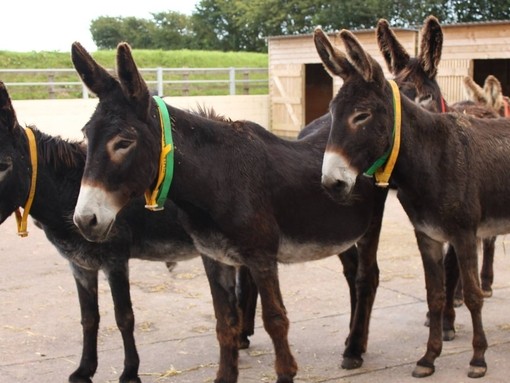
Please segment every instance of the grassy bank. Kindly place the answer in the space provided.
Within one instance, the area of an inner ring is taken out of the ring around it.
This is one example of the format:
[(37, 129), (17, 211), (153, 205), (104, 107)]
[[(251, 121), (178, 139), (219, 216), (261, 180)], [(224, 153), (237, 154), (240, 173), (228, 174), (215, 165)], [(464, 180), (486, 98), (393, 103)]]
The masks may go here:
[[(72, 84), (53, 86), (34, 85), (26, 86), (13, 85), (14, 83), (79, 82), (79, 78), (74, 71), (64, 72), (46, 72), (42, 73), (28, 72), (18, 73), (4, 70), (21, 69), (74, 69), (69, 52), (18, 52), (0, 51), (0, 80), (7, 84), (11, 97), (15, 99), (75, 98), (81, 96), (81, 86)], [(133, 50), (133, 55), (139, 68), (230, 68), (268, 68), (268, 58), (267, 54), (247, 52), (194, 51), (190, 50), (167, 51), (158, 50)], [(186, 90), (188, 95), (202, 94), (200, 95), (228, 94), (228, 85), (209, 84), (211, 85), (196, 85)], [(92, 56), (102, 65), (107, 68), (114, 68), (116, 50), (92, 52)], [(214, 76), (197, 73), (185, 78), (189, 80), (215, 80)], [(254, 94), (267, 93), (267, 86), (253, 88), (249, 93)], [(179, 95), (184, 91), (180, 88), (175, 90), (165, 90), (165, 95)], [(249, 79), (267, 79), (267, 75), (258, 75)], [(224, 80), (225, 74), (218, 74), (217, 79)], [(165, 78), (165, 80), (174, 80), (174, 78)], [(152, 81), (151, 77), (145, 80)]]

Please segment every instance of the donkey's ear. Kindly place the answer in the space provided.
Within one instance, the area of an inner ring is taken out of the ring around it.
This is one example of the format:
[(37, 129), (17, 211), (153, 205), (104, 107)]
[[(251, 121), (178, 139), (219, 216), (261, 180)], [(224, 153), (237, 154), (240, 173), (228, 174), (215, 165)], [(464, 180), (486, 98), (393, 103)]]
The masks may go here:
[(136, 109), (137, 115), (143, 119), (149, 118), (149, 108), (151, 104), (151, 99), (148, 87), (138, 70), (132, 54), (131, 49), (128, 43), (122, 42), (117, 47), (117, 72), (125, 94)]
[(484, 82), (484, 86), (483, 90), (489, 104), (493, 108), (498, 111), (503, 107), (503, 98), (502, 87), (500, 82), (494, 75), (489, 75)]
[(18, 124), (15, 111), (12, 104), (9, 94), (3, 82), (0, 82), (0, 124), (2, 129), (7, 128), (11, 133), (15, 129)]
[(337, 75), (338, 76), (345, 80), (349, 76), (354, 73), (354, 69), (347, 59), (345, 54), (333, 46), (328, 36), (323, 32), (321, 28), (316, 28), (314, 32), (314, 42), (318, 53), (323, 63), (326, 70), (333, 76)]
[(420, 52), (418, 58), (425, 72), (431, 80), (436, 77), (441, 57), (443, 41), (443, 35), (441, 27), (437, 18), (433, 16), (429, 16), (425, 21), (424, 25), (421, 32), (421, 39)]
[(488, 104), (488, 99), (485, 94), (484, 90), (477, 84), (473, 80), (470, 76), (465, 76), (463, 80), (465, 89), (468, 96), (468, 99), (474, 102), (484, 104)]
[(100, 98), (111, 92), (114, 87), (118, 86), (117, 80), (107, 72), (108, 71), (98, 64), (79, 42), (74, 42), (72, 46), (71, 52), (73, 64), (84, 84), (94, 93)]
[(339, 36), (342, 40), (345, 46), (348, 60), (354, 68), (363, 78), (367, 82), (377, 82), (381, 84), (385, 82), (384, 74), (381, 67), (363, 48), (354, 34), (349, 31), (344, 29), (345, 30), (340, 31)]
[(384, 58), (390, 73), (396, 75), (404, 69), (410, 60), (410, 56), (402, 45), (398, 41), (394, 32), (390, 29), (388, 21), (384, 19), (379, 19), (376, 30), (376, 35), (379, 48)]

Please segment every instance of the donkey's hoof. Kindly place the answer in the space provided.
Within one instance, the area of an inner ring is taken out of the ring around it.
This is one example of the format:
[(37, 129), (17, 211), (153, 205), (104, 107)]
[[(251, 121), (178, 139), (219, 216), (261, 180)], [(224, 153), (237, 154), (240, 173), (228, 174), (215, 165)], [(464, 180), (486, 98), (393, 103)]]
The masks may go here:
[(455, 331), (451, 329), (449, 330), (443, 330), (443, 341), (451, 341), (455, 339)]
[(356, 369), (361, 367), (363, 363), (363, 359), (362, 358), (348, 357), (344, 357), (341, 366), (344, 369), (350, 370), (352, 369)]
[(276, 383), (294, 383), (294, 381), (292, 377), (284, 376), (286, 377), (281, 376), (283, 377), (278, 377)]
[(119, 383), (142, 383), (141, 380), (136, 372), (132, 372), (128, 373), (124, 373), (120, 376), (119, 381)]
[(123, 378), (119, 379), (119, 383), (142, 383), (141, 379), (138, 377), (133, 377), (131, 378), (127, 378), (129, 379)]
[(455, 298), (453, 304), (454, 307), (457, 308), (463, 305), (464, 302), (462, 298)]
[(250, 345), (250, 340), (245, 336), (241, 336), (238, 341), (238, 349), (248, 349)]
[(484, 298), (488, 298), (492, 297), (493, 293), (492, 289), (490, 288), (486, 289), (482, 289), (482, 294)]
[(468, 377), (473, 378), (480, 378), (485, 376), (487, 369), (487, 367), (485, 366), (472, 366), (472, 364), (469, 368)]
[(81, 375), (78, 371), (75, 371), (74, 373), (69, 376), (68, 382), (71, 383), (93, 383), (91, 379), (87, 376), (85, 376)]
[(417, 365), (412, 373), (412, 376), (416, 378), (420, 378), (427, 377), (431, 375), (435, 372), (435, 367), (433, 366), (429, 367), (425, 366)]

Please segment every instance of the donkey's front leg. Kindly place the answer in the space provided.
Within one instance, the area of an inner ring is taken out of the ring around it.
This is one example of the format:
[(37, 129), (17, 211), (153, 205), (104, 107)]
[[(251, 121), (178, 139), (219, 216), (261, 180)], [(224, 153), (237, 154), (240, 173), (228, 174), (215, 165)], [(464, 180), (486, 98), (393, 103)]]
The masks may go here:
[(424, 377), (432, 375), (435, 370), (434, 363), (436, 358), (441, 354), (442, 348), (442, 314), (445, 301), (444, 274), (443, 254), (442, 250), (443, 244), (430, 238), (424, 232), (415, 231), (418, 245), (421, 255), (424, 269), (427, 294), (427, 300), (430, 318), (429, 335), (426, 354), (418, 361), (412, 375), (415, 377)]
[(124, 369), (119, 379), (119, 383), (141, 383), (138, 373), (140, 359), (136, 347), (134, 336), (134, 316), (130, 294), (128, 266), (127, 261), (116, 259), (116, 257), (111, 257), (113, 264), (105, 266), (104, 271), (108, 278), (114, 305), (115, 315), (117, 326), (121, 333), (124, 347)]
[(241, 316), (236, 295), (236, 271), (234, 267), (219, 263), (208, 257), (202, 255), (202, 259), (210, 287), (212, 296), (215, 315), (217, 323), (216, 328), (217, 337), (220, 348), (220, 357), (219, 366), (215, 383), (233, 383), (237, 382), (238, 374), (238, 365), (239, 347), (238, 342), (241, 331)]
[(83, 338), (82, 354), (79, 367), (69, 376), (69, 383), (92, 383), (91, 377), (95, 374), (98, 365), (97, 348), (97, 339), (100, 317), (98, 306), (98, 271), (91, 271), (83, 269), (72, 263), (70, 263), (73, 274), (76, 283), (80, 307)]
[(388, 192), (387, 190), (377, 190), (375, 196), (375, 200), (372, 218), (368, 229), (363, 237), (357, 243), (358, 263), (356, 273), (356, 283), (354, 291), (356, 297), (353, 305), (352, 288), (349, 284), (351, 292), (351, 311), (350, 332), (346, 342), (346, 346), (343, 355), (342, 367), (346, 369), (360, 368), (363, 362), (362, 355), (367, 350), (370, 318), (379, 282), (379, 270), (377, 262), (377, 252), (382, 224), (384, 209), (384, 205)]
[(473, 339), (472, 343), (474, 351), (470, 364), (468, 376), (472, 378), (479, 378), (485, 375), (487, 368), (484, 355), (488, 346), (482, 323), (483, 294), (480, 285), (478, 274), (478, 267), (477, 240), (474, 235), (466, 235), (456, 239), (455, 244), (463, 287), (465, 305), (470, 310), (473, 328)]
[(262, 308), (262, 314), (264, 327), (271, 338), (275, 349), (275, 368), (277, 376), (277, 383), (293, 383), (293, 379), (297, 372), (297, 364), (290, 350), (288, 340), (289, 322), (283, 301), (279, 284), (278, 275), (277, 264), (265, 259), (262, 266), (259, 262), (256, 267), (251, 267), (250, 270), (259, 290)]

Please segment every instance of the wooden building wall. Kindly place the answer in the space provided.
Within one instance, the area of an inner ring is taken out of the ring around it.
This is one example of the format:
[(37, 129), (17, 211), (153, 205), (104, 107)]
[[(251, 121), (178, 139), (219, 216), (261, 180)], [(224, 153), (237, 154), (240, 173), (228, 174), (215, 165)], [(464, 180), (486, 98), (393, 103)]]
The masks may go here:
[[(487, 23), (470, 23), (450, 25), (442, 25), (443, 37), (443, 45), (442, 56), (438, 74), (438, 82), (447, 101), (451, 103), (466, 99), (462, 80), (465, 75), (474, 77), (474, 60), (510, 59), (510, 20)], [(499, 73), (498, 78), (506, 83), (505, 79)], [(491, 65), (488, 61), (486, 65)]]
[[(314, 44), (312, 35), (270, 37), (268, 46), (269, 51), (270, 107), (270, 120), (271, 131), (278, 135), (286, 137), (296, 137), (299, 132), (305, 125), (305, 109), (304, 105), (305, 85), (305, 65), (321, 63)], [(374, 30), (356, 31), (356, 36), (368, 52), (381, 63), (388, 76), (386, 65), (379, 51)], [(404, 47), (410, 52), (415, 52), (417, 31), (402, 29), (394, 29), (395, 33)], [(341, 79), (334, 77), (333, 82), (333, 90), (331, 97), (337, 92), (341, 85)], [(329, 34), (330, 39), (336, 46), (342, 44), (335, 34)]]
[[(270, 129), (276, 134), (287, 137), (295, 137), (305, 124), (304, 114), (305, 110), (305, 68), (307, 64), (321, 63), (315, 48), (312, 35), (301, 35), (297, 36), (286, 36), (270, 37), (268, 41), (269, 51), (270, 105)], [(450, 103), (465, 99), (465, 95), (462, 80), (467, 74), (476, 79), (474, 71), (475, 61), (477, 66), (490, 66), (490, 59), (510, 59), (510, 21), (442, 25), (444, 37), (442, 56), (438, 73), (438, 80), (446, 100)], [(382, 66), (387, 76), (391, 78), (378, 48), (374, 29), (354, 32), (364, 47)], [(413, 56), (418, 53), (420, 39), (419, 30), (401, 29), (393, 29), (402, 45)], [(510, 72), (500, 74), (505, 89), (510, 88)], [(333, 96), (341, 85), (341, 80), (336, 77), (333, 81)], [(342, 46), (334, 33), (329, 35), (335, 45)], [(510, 90), (506, 94), (510, 94)]]

